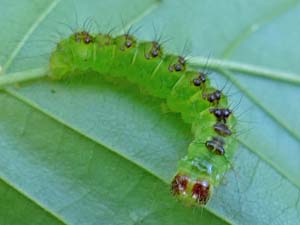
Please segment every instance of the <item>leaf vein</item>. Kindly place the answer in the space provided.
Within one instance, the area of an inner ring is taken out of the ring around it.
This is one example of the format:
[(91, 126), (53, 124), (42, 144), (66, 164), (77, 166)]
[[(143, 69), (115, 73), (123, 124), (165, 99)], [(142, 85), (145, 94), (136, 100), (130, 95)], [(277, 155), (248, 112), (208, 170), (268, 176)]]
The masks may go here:
[(44, 211), (49, 215), (54, 218), (62, 224), (67, 225), (68, 225), (60, 216), (50, 211), (40, 203), (36, 200), (32, 198), (26, 193), (22, 190), (16, 187), (17, 186), (11, 183), (6, 179), (4, 177), (0, 176), (0, 180), (1, 180), (10, 187), (17, 192), (36, 205)]
[(35, 21), (31, 26), (24, 36), (17, 45), (9, 57), (7, 61), (4, 65), (2, 69), (2, 73), (4, 73), (10, 66), (14, 60), (25, 44), (32, 34), (39, 26), (44, 20), (52, 11), (55, 7), (59, 4), (60, 0), (54, 0), (38, 17)]
[(272, 8), (271, 13), (267, 15), (260, 18), (255, 22), (254, 22), (247, 27), (239, 34), (236, 37), (228, 46), (222, 54), (224, 59), (229, 58), (233, 51), (237, 48), (250, 36), (258, 30), (269, 23), (271, 21), (279, 16), (283, 15), (300, 2), (296, 0), (293, 0), (289, 2), (286, 2), (278, 7), (279, 8), (275, 9)]

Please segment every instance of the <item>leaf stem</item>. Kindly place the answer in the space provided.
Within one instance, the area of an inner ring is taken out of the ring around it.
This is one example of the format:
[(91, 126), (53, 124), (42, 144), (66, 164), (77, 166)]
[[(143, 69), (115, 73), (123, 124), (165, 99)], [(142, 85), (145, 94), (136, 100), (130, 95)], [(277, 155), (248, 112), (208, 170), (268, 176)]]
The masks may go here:
[(0, 88), (2, 88), (5, 86), (13, 84), (18, 82), (22, 82), (36, 79), (48, 76), (48, 68), (44, 67), (40, 68), (25, 71), (12, 73), (6, 74), (1, 74), (0, 77)]
[(189, 61), (191, 65), (196, 66), (205, 67), (211, 69), (217, 70), (224, 69), (231, 70), (231, 71), (254, 75), (259, 77), (277, 80), (286, 82), (294, 84), (300, 84), (300, 74), (295, 74), (287, 72), (276, 70), (269, 69), (267, 68), (249, 64), (245, 64), (237, 62), (225, 60), (215, 59), (211, 58), (208, 60), (207, 58), (203, 57), (192, 57)]

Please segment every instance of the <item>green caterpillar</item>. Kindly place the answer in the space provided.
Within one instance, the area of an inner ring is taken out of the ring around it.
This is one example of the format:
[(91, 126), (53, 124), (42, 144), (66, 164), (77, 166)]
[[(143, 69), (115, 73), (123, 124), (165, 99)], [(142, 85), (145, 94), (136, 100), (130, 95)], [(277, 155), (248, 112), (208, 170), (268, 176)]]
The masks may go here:
[(164, 53), (161, 45), (156, 41), (138, 41), (130, 33), (114, 37), (108, 34), (98, 34), (92, 35), (85, 31), (80, 31), (59, 42), (50, 59), (50, 76), (55, 79), (63, 79), (78, 72), (93, 71), (107, 79), (119, 82), (126, 80), (140, 87), (145, 93), (164, 100), (172, 112), (180, 113), (185, 122), (191, 125), (194, 139), (189, 146), (187, 155), (179, 161), (177, 171), (171, 182), (171, 190), (172, 194), (189, 206), (197, 205), (204, 206), (211, 197), (214, 187), (219, 184), (224, 174), (230, 167), (230, 160), (233, 156), (237, 143), (232, 136), (236, 122), (232, 112), (228, 107), (227, 99), (222, 92), (211, 86), (206, 74), (190, 69), (184, 57)]

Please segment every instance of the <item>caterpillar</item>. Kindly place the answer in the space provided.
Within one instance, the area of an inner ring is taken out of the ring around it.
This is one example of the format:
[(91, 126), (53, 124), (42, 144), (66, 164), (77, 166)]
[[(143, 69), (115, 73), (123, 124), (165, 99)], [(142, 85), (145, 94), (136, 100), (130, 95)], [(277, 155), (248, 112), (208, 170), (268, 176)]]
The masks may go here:
[(184, 122), (189, 124), (194, 138), (188, 147), (187, 154), (179, 161), (177, 170), (170, 183), (171, 194), (188, 206), (203, 206), (207, 204), (212, 195), (214, 187), (219, 185), (223, 176), (230, 167), (230, 161), (237, 147), (237, 143), (233, 136), (234, 131), (237, 121), (228, 105), (228, 100), (222, 91), (212, 86), (206, 73), (191, 69), (185, 57), (172, 54), (165, 53), (162, 45), (157, 41), (139, 41), (132, 35), (127, 33), (114, 37), (107, 33), (92, 34), (84, 30), (72, 34), (58, 43), (50, 57), (49, 72), (50, 77), (57, 80), (65, 79), (75, 74), (89, 72), (95, 72), (107, 80), (119, 83), (129, 82), (139, 87), (144, 93), (163, 100), (171, 112), (179, 113)]

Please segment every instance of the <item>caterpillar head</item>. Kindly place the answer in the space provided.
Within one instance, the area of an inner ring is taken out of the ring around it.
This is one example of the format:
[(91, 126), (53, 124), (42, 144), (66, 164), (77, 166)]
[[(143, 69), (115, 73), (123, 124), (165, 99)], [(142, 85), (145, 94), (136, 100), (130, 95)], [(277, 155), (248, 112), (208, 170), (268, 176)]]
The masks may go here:
[(171, 190), (173, 195), (177, 197), (189, 206), (203, 206), (207, 203), (210, 198), (212, 191), (212, 187), (210, 184), (209, 180), (204, 178), (200, 179), (191, 179), (189, 176), (185, 175), (177, 174), (173, 179), (172, 183), (171, 184)]

